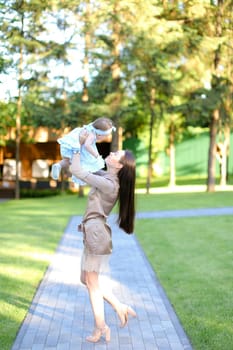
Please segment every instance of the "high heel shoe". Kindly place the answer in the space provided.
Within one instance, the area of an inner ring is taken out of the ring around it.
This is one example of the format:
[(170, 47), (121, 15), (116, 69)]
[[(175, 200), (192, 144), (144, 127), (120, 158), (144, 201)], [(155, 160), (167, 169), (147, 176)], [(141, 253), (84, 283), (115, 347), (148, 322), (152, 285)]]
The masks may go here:
[(95, 343), (99, 341), (101, 337), (101, 336), (105, 337), (106, 342), (110, 342), (111, 333), (110, 328), (106, 325), (102, 328), (95, 328), (93, 333), (92, 335), (87, 337), (86, 340), (90, 342)]
[(136, 317), (137, 315), (136, 313), (130, 306), (123, 304), (121, 308), (122, 309), (117, 312), (118, 314), (118, 316), (121, 322), (121, 326), (122, 328), (125, 327), (128, 321), (129, 315), (133, 317)]

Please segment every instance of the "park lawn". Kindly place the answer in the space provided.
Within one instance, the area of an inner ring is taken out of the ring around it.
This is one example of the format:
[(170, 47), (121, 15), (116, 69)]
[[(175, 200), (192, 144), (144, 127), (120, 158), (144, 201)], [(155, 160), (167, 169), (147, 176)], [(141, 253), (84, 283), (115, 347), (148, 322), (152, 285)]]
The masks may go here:
[(37, 288), (56, 249), (58, 243), (71, 215), (77, 215), (82, 214), (86, 199), (75, 196), (59, 196), (40, 199), (25, 199), (18, 201), (9, 201), (0, 204), (0, 267), (0, 350), (6, 350), (10, 349), (20, 325), (26, 314)]
[(189, 193), (180, 193), (158, 194), (152, 194), (148, 195), (146, 194), (141, 194), (136, 196), (136, 209), (138, 212), (149, 211), (172, 210), (181, 209), (204, 208), (208, 208), (233, 207), (233, 192), (217, 192), (213, 193), (201, 192), (191, 192)]
[[(189, 175), (191, 176), (186, 175), (182, 176), (178, 176), (176, 179), (176, 185), (189, 185), (187, 186), (194, 185), (202, 185), (206, 186), (207, 182), (207, 178), (206, 176), (202, 176), (199, 174), (197, 175)], [(150, 181), (150, 187), (152, 188), (156, 188), (169, 186), (169, 182), (170, 180), (168, 175), (163, 175), (165, 176), (156, 177), (152, 177)], [(137, 177), (136, 182), (137, 188), (141, 188), (145, 190), (147, 182), (147, 178), (143, 177)], [(229, 174), (227, 182), (228, 186), (233, 184), (233, 175)], [(215, 181), (216, 185), (220, 184), (220, 178), (216, 176)]]
[(233, 345), (233, 286), (232, 282), (233, 260), (233, 237), (232, 233), (233, 223), (233, 216), (216, 216), (214, 217), (193, 217), (187, 218), (145, 219), (137, 220), (135, 229), (136, 235), (173, 306), (187, 333), (195, 350), (231, 350)]
[[(0, 217), (1, 221), (0, 234), (0, 350), (10, 350), (20, 325), (26, 314), (38, 286), (49, 264), (71, 215), (82, 215), (86, 202), (86, 197), (80, 198), (76, 195), (61, 195), (59, 196), (36, 199), (23, 199), (19, 201), (11, 201), (0, 203)], [(145, 195), (137, 195), (137, 211), (165, 210), (190, 208), (231, 206), (231, 192), (209, 194), (205, 193), (173, 194)], [(149, 257), (152, 244), (150, 239), (158, 239), (158, 235), (151, 235), (151, 222), (154, 230), (154, 221), (144, 221), (137, 221), (138, 239), (140, 239)], [(147, 231), (143, 228), (143, 237), (140, 233), (140, 225), (145, 222), (149, 225)], [(183, 291), (189, 303), (193, 296), (186, 293)], [(228, 270), (223, 269), (223, 274), (228, 277)], [(177, 299), (178, 310), (183, 307)], [(224, 314), (228, 315), (229, 310), (226, 306)], [(164, 266), (170, 262), (165, 258)], [(151, 262), (153, 265), (153, 254), (151, 254)], [(201, 296), (198, 305), (203, 301)], [(198, 301), (199, 290), (196, 291)], [(157, 246), (156, 240), (152, 246)], [(179, 219), (177, 225), (181, 226)], [(183, 245), (182, 239), (179, 245)], [(182, 301), (182, 294), (179, 294)], [(174, 290), (173, 284), (171, 290)], [(186, 267), (185, 263), (182, 268)]]

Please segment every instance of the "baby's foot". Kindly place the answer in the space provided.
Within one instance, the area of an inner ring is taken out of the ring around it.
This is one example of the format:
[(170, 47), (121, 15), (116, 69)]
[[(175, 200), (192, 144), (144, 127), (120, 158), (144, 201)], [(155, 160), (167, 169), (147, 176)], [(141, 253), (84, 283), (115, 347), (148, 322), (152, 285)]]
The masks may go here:
[(52, 165), (51, 177), (55, 180), (59, 180), (58, 179), (60, 175), (61, 169), (61, 165), (58, 163), (56, 163)]

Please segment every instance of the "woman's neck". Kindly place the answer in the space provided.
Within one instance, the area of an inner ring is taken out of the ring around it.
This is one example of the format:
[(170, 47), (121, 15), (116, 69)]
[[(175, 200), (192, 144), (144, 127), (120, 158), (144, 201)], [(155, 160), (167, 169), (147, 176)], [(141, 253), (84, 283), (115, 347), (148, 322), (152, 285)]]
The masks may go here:
[(117, 175), (117, 174), (119, 171), (120, 170), (114, 167), (107, 167), (107, 171), (108, 173), (113, 175)]

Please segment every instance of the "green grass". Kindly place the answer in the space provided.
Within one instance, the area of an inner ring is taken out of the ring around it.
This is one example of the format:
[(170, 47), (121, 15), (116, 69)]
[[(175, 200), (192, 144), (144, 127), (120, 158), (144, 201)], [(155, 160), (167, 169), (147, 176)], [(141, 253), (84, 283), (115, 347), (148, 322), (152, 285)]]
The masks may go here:
[[(150, 260), (178, 313), (194, 345), (196, 350), (230, 350), (226, 346), (230, 344), (232, 320), (232, 298), (230, 285), (232, 280), (232, 217), (225, 217), (143, 220), (137, 220), (136, 225), (137, 236)], [(26, 314), (37, 287), (41, 280), (71, 215), (81, 215), (85, 208), (86, 198), (79, 198), (75, 195), (60, 195), (62, 196), (34, 199), (25, 199), (0, 203), (0, 217), (1, 221), (0, 236), (1, 243), (0, 248), (0, 350), (10, 350), (19, 327)], [(229, 192), (209, 193), (137, 195), (137, 211), (146, 211), (207, 207), (215, 207), (232, 206), (233, 193)]]
[(221, 192), (209, 193), (205, 192), (197, 193), (193, 192), (191, 193), (180, 193), (158, 194), (154, 194), (146, 195), (148, 194), (137, 195), (136, 199), (136, 203), (137, 211), (144, 211), (165, 210), (188, 209), (194, 208), (223, 207), (228, 207), (233, 206), (233, 192)]
[[(205, 176), (195, 175), (197, 176), (191, 175), (189, 176), (180, 176), (176, 178), (176, 185), (206, 185), (207, 183), (207, 179)], [(150, 185), (151, 188), (156, 187), (156, 188), (161, 187), (168, 186), (169, 184), (169, 176), (162, 176), (157, 178), (153, 177), (151, 178)], [(144, 188), (146, 187), (147, 179), (144, 177), (139, 177), (141, 178), (137, 178), (136, 182), (138, 188)], [(229, 174), (227, 182), (228, 186), (233, 184), (233, 176)], [(219, 185), (220, 181), (220, 178), (216, 177), (216, 185)]]
[(71, 215), (81, 214), (84, 208), (86, 199), (75, 196), (62, 196), (39, 199), (25, 199), (18, 201), (9, 201), (0, 204), (0, 267), (0, 350), (9, 350), (19, 327), (26, 314), (39, 282), (41, 280)]
[[(233, 310), (232, 306), (233, 294), (232, 274), (233, 268), (233, 237), (232, 233), (233, 221), (233, 216), (217, 216), (214, 217), (170, 218), (164, 219), (147, 219), (137, 220), (135, 229), (137, 237), (177, 313), (192, 343), (195, 350), (231, 350), (233, 342)], [(233, 193), (222, 194), (216, 193), (211, 196), (207, 194), (173, 195), (154, 196), (154, 207), (161, 209), (187, 208), (196, 207), (225, 206), (229, 206), (232, 202)], [(152, 204), (151, 196), (146, 206)], [(142, 209), (146, 207), (142, 205)]]

